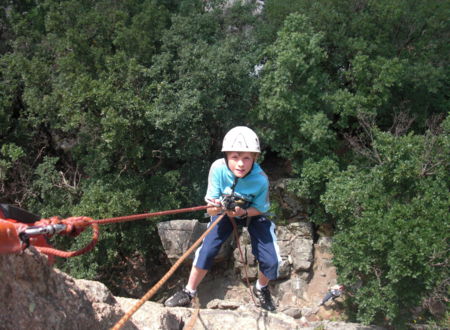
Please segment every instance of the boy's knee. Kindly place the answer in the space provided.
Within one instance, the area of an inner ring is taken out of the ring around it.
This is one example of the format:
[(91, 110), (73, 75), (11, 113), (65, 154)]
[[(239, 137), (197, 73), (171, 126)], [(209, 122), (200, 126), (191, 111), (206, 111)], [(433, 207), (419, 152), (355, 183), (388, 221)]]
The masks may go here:
[(279, 266), (278, 262), (271, 262), (269, 263), (264, 263), (260, 265), (260, 269), (263, 274), (270, 280), (276, 280), (278, 276), (278, 270)]
[(216, 257), (217, 253), (218, 252), (212, 251), (208, 251), (209, 252), (205, 253), (205, 256), (204, 257), (207, 262), (208, 263), (212, 263), (212, 260)]

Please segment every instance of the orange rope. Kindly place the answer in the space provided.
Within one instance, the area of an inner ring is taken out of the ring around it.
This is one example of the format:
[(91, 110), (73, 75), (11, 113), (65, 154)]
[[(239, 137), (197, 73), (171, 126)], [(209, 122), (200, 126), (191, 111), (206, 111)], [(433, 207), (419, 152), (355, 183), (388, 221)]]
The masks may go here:
[(248, 275), (248, 272), (247, 267), (248, 267), (247, 262), (244, 258), (239, 239), (236, 222), (235, 222), (234, 218), (230, 218), (230, 220), (233, 226), (233, 231), (237, 246), (240, 254), (241, 259), (241, 263), (243, 263), (246, 282), (248, 288), (250, 293), (251, 298), (254, 304), (257, 305), (255, 298), (253, 294)]
[(190, 248), (181, 256), (163, 277), (125, 314), (115, 325), (111, 330), (116, 330), (120, 329), (131, 316), (150, 298), (155, 294), (168, 279), (172, 276), (175, 271), (181, 264), (194, 250), (217, 224), (223, 219), (226, 213), (224, 213), (216, 219)]
[(192, 330), (198, 318), (200, 309), (199, 301), (198, 296), (195, 296), (193, 299), (193, 304), (195, 308), (194, 312), (191, 317), (188, 323), (184, 326), (183, 330)]
[(81, 249), (76, 251), (64, 251), (53, 248), (40, 246), (35, 246), (37, 250), (48, 255), (53, 255), (65, 258), (75, 257), (85, 253), (93, 249), (98, 242), (99, 234), (99, 225), (104, 224), (130, 221), (142, 219), (159, 216), (169, 215), (173, 214), (203, 210), (210, 207), (206, 205), (204, 206), (200, 206), (180, 209), (148, 213), (126, 216), (96, 220), (86, 217), (71, 217), (64, 219), (57, 217), (52, 217), (48, 219), (42, 219), (34, 224), (37, 225), (45, 225), (61, 223), (67, 226), (66, 230), (62, 234), (77, 236), (88, 226), (92, 225), (93, 232), (93, 236), (91, 241), (88, 245)]
[(107, 218), (99, 220), (91, 220), (91, 223), (105, 224), (110, 223), (123, 222), (142, 219), (151, 217), (168, 215), (182, 213), (204, 210), (208, 208), (208, 204), (203, 206), (201, 206), (172, 210), (164, 211), (149, 213), (140, 214), (128, 216), (124, 216), (111, 218)]
[(64, 251), (52, 248), (46, 247), (42, 247), (36, 246), (36, 249), (40, 252), (49, 255), (53, 255), (58, 256), (64, 258), (68, 258), (78, 256), (87, 252), (93, 249), (97, 243), (98, 242), (99, 234), (99, 226), (94, 223), (92, 224), (93, 236), (91, 241), (88, 245), (81, 249), (76, 251)]

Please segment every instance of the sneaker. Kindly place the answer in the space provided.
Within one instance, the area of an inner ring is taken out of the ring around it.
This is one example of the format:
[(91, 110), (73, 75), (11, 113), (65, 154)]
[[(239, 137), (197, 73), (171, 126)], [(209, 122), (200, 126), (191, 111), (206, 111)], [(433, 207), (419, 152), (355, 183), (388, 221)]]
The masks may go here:
[(184, 289), (177, 292), (172, 296), (165, 301), (164, 305), (167, 307), (185, 307), (190, 305), (193, 297), (186, 289)]
[(257, 298), (258, 298), (260, 303), (260, 307), (268, 311), (275, 311), (276, 308), (272, 300), (272, 299), (268, 286), (264, 287), (260, 290), (258, 290), (255, 285), (253, 288), (253, 292)]

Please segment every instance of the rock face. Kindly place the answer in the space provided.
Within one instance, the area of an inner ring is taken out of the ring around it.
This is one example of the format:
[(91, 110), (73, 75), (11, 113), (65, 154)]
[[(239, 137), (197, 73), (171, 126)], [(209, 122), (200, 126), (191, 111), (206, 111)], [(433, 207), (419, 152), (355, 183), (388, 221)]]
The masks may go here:
[(70, 329), (107, 328), (112, 325), (118, 320), (122, 311), (112, 295), (104, 293), (105, 306), (93, 304), (90, 298), (97, 292), (104, 292), (108, 291), (102, 284), (97, 282), (86, 290), (77, 285), (77, 281), (62, 272), (49, 266), (46, 257), (40, 254), (35, 249), (31, 248), (20, 255), (0, 255), (0, 276), (2, 280), (0, 287), (0, 328), (5, 329)]
[[(110, 329), (129, 310), (137, 303), (136, 299), (113, 297), (110, 292), (102, 283), (85, 280), (76, 280), (47, 264), (47, 258), (32, 248), (19, 255), (0, 255), (0, 274), (2, 281), (0, 288), (0, 330), (28, 329)], [(275, 329), (327, 329), (378, 329), (375, 327), (367, 327), (349, 323), (337, 322), (307, 322), (295, 318), (287, 313), (268, 313), (250, 304), (238, 302), (218, 300), (210, 303), (209, 308), (200, 310), (192, 329)], [(172, 329), (181, 329), (191, 321), (196, 310), (189, 308), (166, 308), (160, 303), (146, 302), (126, 323), (123, 329), (161, 330)]]
[[(282, 261), (278, 281), (271, 281), (271, 290), (275, 301), (280, 309), (290, 310), (292, 315), (301, 315), (301, 308), (308, 304), (315, 304), (321, 299), (314, 297), (316, 301), (309, 301), (305, 303), (304, 293), (308, 286), (308, 281), (312, 278), (314, 255), (314, 246), (312, 225), (304, 220), (300, 220), (284, 226), (276, 226), (277, 238)], [(252, 282), (256, 280), (258, 272), (258, 266), (257, 261), (253, 255), (249, 235), (246, 228), (241, 228), (239, 238), (244, 264), (241, 259), (241, 255), (232, 234), (215, 260), (215, 265), (201, 284), (199, 288), (199, 295), (202, 308), (211, 300), (219, 297), (226, 300), (234, 300), (244, 303), (250, 302), (251, 298), (245, 286), (245, 264), (247, 264), (248, 279)], [(176, 220), (158, 224), (159, 233), (167, 254), (173, 262), (177, 261), (195, 240), (207, 228), (200, 225), (197, 220), (184, 221)], [(180, 285), (184, 285), (188, 277), (180, 279)], [(192, 259), (183, 266), (190, 269)], [(331, 264), (322, 266), (333, 270), (335, 268)], [(327, 287), (323, 287), (322, 295), (326, 293)], [(335, 275), (329, 282), (336, 281)]]
[[(184, 252), (196, 241), (207, 228), (207, 223), (201, 223), (197, 220), (173, 220), (171, 221), (158, 223), (157, 227), (161, 240), (162, 244), (168, 259), (173, 262), (179, 259)], [(215, 260), (218, 261), (228, 258), (232, 250), (231, 245), (231, 236), (222, 246)], [(192, 262), (193, 258), (193, 253), (188, 257)]]
[[(381, 329), (376, 327), (366, 326), (351, 323), (335, 322), (306, 322), (295, 319), (287, 315), (280, 313), (271, 313), (265, 312), (251, 305), (243, 305), (235, 310), (207, 309), (200, 309), (198, 316), (195, 318), (195, 309), (189, 308), (164, 308), (160, 305), (152, 302), (146, 302), (134, 317), (140, 329), (162, 330), (173, 329), (183, 329), (194, 317), (196, 320), (192, 329), (197, 330), (220, 330), (253, 329), (290, 330), (299, 329), (350, 330)], [(120, 302), (125, 309), (131, 308), (133, 302), (132, 299), (120, 298)]]

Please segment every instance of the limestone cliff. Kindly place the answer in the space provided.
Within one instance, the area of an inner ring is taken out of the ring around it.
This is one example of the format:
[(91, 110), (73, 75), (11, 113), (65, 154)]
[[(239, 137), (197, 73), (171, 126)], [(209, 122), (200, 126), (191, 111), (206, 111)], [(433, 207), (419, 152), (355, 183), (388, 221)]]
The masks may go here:
[[(114, 297), (102, 283), (84, 280), (77, 280), (48, 265), (46, 257), (32, 248), (19, 255), (0, 255), (0, 329), (10, 330), (15, 329), (109, 329), (137, 302), (133, 299)], [(376, 329), (376, 327), (366, 327), (355, 324), (325, 321), (319, 322), (305, 322), (283, 313), (268, 313), (248, 304), (239, 304), (235, 305), (231, 302), (216, 301), (210, 303), (207, 308), (201, 310), (193, 329), (196, 329), (313, 329), (320, 325), (322, 329)], [(182, 329), (190, 320), (194, 310), (189, 308), (164, 308), (161, 304), (147, 301), (124, 327), (124, 329)]]

